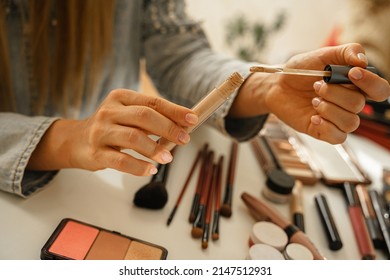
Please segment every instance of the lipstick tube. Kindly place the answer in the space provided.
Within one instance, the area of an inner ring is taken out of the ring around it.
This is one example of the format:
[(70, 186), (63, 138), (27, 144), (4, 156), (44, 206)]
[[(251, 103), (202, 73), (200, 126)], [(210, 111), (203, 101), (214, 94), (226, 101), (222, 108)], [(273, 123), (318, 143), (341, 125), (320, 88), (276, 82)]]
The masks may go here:
[(354, 186), (348, 182), (343, 183), (344, 193), (347, 202), (349, 215), (352, 225), (355, 237), (358, 247), (362, 259), (368, 260), (372, 260), (376, 258), (376, 255), (374, 247), (365, 222), (359, 202), (356, 197), (356, 191)]
[(356, 191), (360, 204), (364, 218), (366, 222), (367, 228), (372, 241), (375, 248), (380, 249), (383, 247), (383, 239), (381, 235), (378, 222), (375, 216), (375, 211), (374, 211), (367, 187), (359, 184), (356, 187)]

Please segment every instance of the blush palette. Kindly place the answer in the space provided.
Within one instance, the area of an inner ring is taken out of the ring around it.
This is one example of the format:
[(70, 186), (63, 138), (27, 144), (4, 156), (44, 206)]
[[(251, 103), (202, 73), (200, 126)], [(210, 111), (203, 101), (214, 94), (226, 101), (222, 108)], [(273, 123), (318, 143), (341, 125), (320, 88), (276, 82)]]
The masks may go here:
[(63, 259), (74, 260), (159, 260), (166, 259), (167, 255), (167, 250), (160, 246), (134, 238), (126, 236), (114, 231), (111, 231), (72, 219), (67, 218), (62, 220), (44, 246), (41, 251), (41, 259), (48, 260), (59, 260)]

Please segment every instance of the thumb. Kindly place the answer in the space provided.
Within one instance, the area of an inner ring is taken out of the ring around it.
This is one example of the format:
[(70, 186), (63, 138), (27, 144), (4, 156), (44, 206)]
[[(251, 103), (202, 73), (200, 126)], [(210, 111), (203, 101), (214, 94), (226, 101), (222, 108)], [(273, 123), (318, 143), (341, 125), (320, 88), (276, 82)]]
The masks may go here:
[(351, 44), (346, 44), (334, 47), (329, 51), (331, 52), (329, 55), (330, 64), (358, 66), (359, 67), (366, 68), (368, 65), (368, 60), (365, 54), (365, 50), (360, 44), (354, 43), (349, 43)]

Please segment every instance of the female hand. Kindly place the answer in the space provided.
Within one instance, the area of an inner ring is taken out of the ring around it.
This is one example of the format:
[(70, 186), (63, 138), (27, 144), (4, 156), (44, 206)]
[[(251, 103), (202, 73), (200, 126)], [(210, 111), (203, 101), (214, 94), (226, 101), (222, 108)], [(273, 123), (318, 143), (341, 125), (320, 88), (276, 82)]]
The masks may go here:
[[(163, 137), (179, 145), (188, 144), (190, 137), (183, 127), (195, 125), (198, 120), (197, 116), (189, 109), (172, 103), (160, 98), (137, 93), (130, 90), (118, 89), (111, 92), (94, 114), (86, 120), (79, 121), (71, 120), (58, 120), (50, 127), (34, 152), (28, 167), (35, 170), (59, 169), (68, 167), (95, 170), (110, 168), (136, 175), (152, 175), (158, 171), (151, 162), (137, 158), (121, 150), (129, 149), (147, 158), (163, 164), (172, 161), (172, 154), (148, 136), (153, 135)], [(51, 162), (41, 157), (45, 155), (51, 154)]]
[(327, 84), (318, 78), (290, 75), (256, 73), (251, 77), (253, 86), (247, 87), (259, 97), (257, 106), (267, 108), (261, 112), (272, 112), (285, 123), (297, 130), (333, 144), (344, 142), (348, 134), (356, 129), (360, 124), (358, 113), (364, 108), (366, 98), (376, 101), (383, 101), (390, 96), (390, 87), (388, 81), (371, 72), (364, 69), (367, 65), (367, 59), (364, 53), (364, 49), (358, 44), (348, 44), (342, 46), (322, 48), (314, 51), (292, 57), (284, 67), (289, 68), (294, 68), (318, 70), (323, 70), (326, 64), (349, 65), (356, 66), (349, 71), (348, 76), (354, 85)]

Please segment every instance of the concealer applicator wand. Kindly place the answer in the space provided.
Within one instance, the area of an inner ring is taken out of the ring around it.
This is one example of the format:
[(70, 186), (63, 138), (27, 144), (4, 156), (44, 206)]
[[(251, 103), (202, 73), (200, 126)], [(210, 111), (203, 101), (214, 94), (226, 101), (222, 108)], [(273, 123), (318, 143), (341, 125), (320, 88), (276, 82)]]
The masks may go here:
[[(254, 66), (250, 68), (250, 72), (256, 72), (273, 73), (293, 75), (311, 76), (318, 77), (322, 77), (326, 83), (335, 84), (352, 84), (348, 77), (348, 73), (354, 66), (338, 65), (331, 65), (329, 64), (325, 66), (324, 71), (301, 69), (295, 69), (289, 68), (277, 67), (266, 65)], [(369, 66), (365, 69), (376, 74), (379, 74), (375, 67)]]
[(166, 185), (170, 164), (159, 164), (158, 166), (159, 172), (154, 175), (153, 176), (150, 182), (140, 188), (135, 194), (133, 202), (137, 206), (142, 208), (155, 209), (160, 209), (164, 207), (167, 202), (168, 198), (168, 193), (166, 189)]

